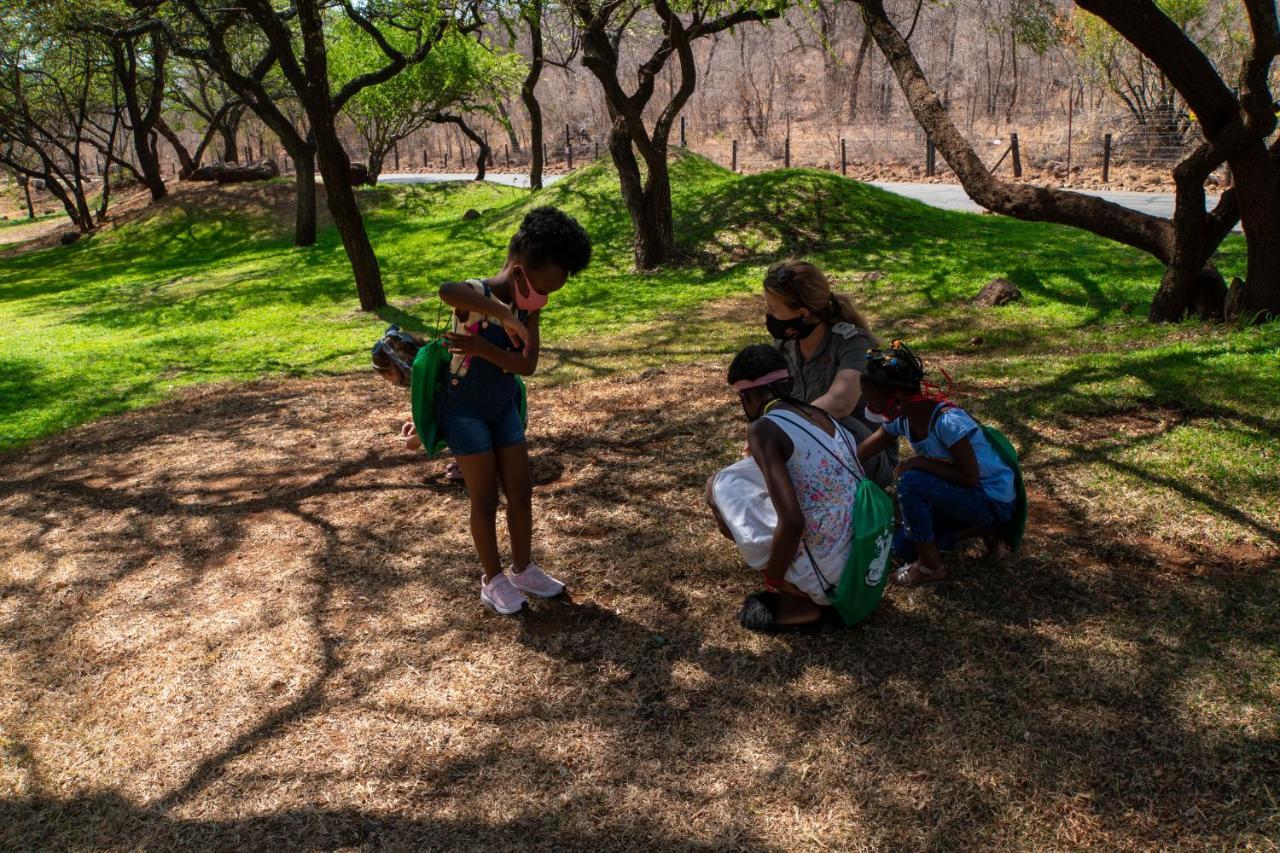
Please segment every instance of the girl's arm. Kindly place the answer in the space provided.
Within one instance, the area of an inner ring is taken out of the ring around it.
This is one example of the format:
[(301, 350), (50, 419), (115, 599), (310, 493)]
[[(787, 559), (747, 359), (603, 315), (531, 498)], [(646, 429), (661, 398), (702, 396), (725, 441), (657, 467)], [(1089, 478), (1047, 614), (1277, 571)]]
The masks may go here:
[(439, 295), (443, 302), (458, 311), (468, 313), (474, 312), (499, 319), (515, 346), (523, 346), (528, 343), (525, 327), (515, 316), (509, 307), (492, 296), (486, 296), (468, 284), (450, 282), (440, 286)]
[(539, 319), (541, 311), (536, 311), (528, 317), (522, 327), (525, 331), (526, 341), (523, 351), (502, 350), (479, 335), (447, 333), (445, 337), (450, 353), (460, 353), (480, 357), (508, 372), (523, 376), (530, 376), (536, 371), (540, 348)]
[(814, 400), (811, 404), (824, 410), (834, 418), (841, 419), (852, 414), (860, 398), (860, 371), (853, 369), (839, 369), (835, 375), (828, 391)]
[(895, 438), (882, 427), (857, 445), (857, 454), (860, 461), (865, 463), (869, 459), (892, 445)]
[(785, 573), (794, 561), (803, 536), (805, 521), (793, 483), (786, 467), (786, 462), (794, 448), (782, 430), (765, 419), (753, 424), (749, 432), (748, 442), (752, 455), (763, 473), (768, 492), (776, 510), (778, 518), (771, 544), (770, 556), (765, 569), (766, 578), (776, 584), (785, 583)]
[(897, 475), (909, 470), (922, 470), (954, 484), (966, 487), (978, 486), (980, 482), (980, 472), (976, 456), (968, 437), (963, 437), (948, 448), (952, 458), (950, 462), (918, 456), (905, 460), (898, 466)]

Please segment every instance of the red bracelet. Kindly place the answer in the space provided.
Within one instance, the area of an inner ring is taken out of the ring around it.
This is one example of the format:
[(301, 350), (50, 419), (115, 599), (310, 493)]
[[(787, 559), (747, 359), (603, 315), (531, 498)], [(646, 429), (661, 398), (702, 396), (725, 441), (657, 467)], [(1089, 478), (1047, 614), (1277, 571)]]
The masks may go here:
[(778, 592), (779, 590), (773, 579), (768, 576), (767, 572), (762, 572), (764, 587), (766, 591), (773, 592)]

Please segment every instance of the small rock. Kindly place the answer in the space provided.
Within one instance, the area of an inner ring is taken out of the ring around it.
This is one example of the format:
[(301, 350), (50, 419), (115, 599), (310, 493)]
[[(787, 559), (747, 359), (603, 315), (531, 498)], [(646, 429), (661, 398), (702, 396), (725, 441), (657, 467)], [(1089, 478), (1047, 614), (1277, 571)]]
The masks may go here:
[(468, 221), (478, 219), (480, 215), (479, 211), (475, 209), (468, 209), (462, 216), (463, 220)]
[(59, 241), (62, 246), (70, 246), (79, 240), (81, 236), (81, 233), (77, 231), (73, 231), (63, 234)]
[(974, 304), (987, 307), (995, 307), (1004, 305), (1021, 299), (1022, 295), (1019, 289), (1007, 279), (1001, 278), (995, 278), (988, 283), (974, 299)]
[(879, 281), (884, 277), (884, 272), (877, 270), (872, 270), (861, 274), (858, 278), (862, 283), (867, 283)]
[(983, 337), (979, 336), (976, 336), (970, 339), (969, 344), (975, 346), (980, 346), (985, 342)]

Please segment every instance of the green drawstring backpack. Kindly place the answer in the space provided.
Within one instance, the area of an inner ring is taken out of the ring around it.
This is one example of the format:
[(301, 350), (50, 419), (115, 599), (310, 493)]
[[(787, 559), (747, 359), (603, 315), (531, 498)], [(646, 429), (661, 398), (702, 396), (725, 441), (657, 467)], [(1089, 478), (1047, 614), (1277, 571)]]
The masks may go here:
[[(440, 337), (430, 341), (421, 347), (413, 361), (410, 378), (410, 392), (413, 421), (424, 451), (428, 456), (432, 456), (444, 449), (447, 443), (440, 437), (436, 409), (436, 400), (441, 393), (448, 376), (452, 357), (444, 343), (444, 339)], [(527, 390), (521, 376), (514, 376), (519, 396), (518, 411), (527, 428)]]
[(1028, 503), (1018, 455), (1010, 440), (997, 428), (985, 425), (980, 425), (984, 435), (1000, 457), (1013, 470), (1016, 496), (1014, 511), (1009, 523), (1000, 532), (1000, 537), (1012, 551), (1016, 552), (1024, 536), (1028, 518)]
[[(828, 600), (847, 626), (854, 626), (868, 618), (881, 601), (887, 580), (895, 517), (892, 500), (865, 472), (857, 455), (856, 444), (850, 441), (847, 431), (835, 421), (838, 432), (858, 470), (849, 469), (835, 454), (828, 450), (839, 465), (851, 474), (861, 478), (855, 494), (852, 516), (852, 546), (838, 585), (832, 586), (821, 573), (805, 545), (806, 555), (823, 588)], [(812, 433), (810, 427), (794, 418), (787, 418), (790, 422)]]
[(869, 617), (881, 601), (888, 575), (887, 569), (891, 550), (894, 521), (893, 503), (886, 493), (870, 478), (865, 476), (856, 490), (853, 514), (853, 543), (844, 572), (833, 594), (828, 593), (828, 598), (847, 626), (856, 625)]

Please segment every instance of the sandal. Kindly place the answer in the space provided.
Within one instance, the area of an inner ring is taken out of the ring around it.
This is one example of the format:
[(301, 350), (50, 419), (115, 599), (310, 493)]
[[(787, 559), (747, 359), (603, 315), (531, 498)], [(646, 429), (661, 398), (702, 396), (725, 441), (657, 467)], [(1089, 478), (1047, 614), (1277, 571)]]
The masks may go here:
[(464, 478), (457, 461), (450, 461), (446, 467), (444, 474), (444, 480), (448, 482), (462, 482)]
[(927, 587), (939, 587), (949, 584), (950, 576), (945, 570), (939, 571), (932, 570), (918, 562), (913, 562), (899, 568), (894, 574), (891, 580), (892, 585), (904, 588)]

